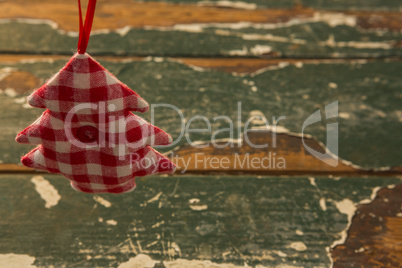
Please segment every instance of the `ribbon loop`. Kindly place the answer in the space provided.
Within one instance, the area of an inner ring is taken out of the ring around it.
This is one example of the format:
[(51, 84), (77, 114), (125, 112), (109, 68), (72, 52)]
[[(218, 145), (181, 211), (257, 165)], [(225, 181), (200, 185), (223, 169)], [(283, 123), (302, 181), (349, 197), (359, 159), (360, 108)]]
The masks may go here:
[(78, 0), (79, 10), (79, 39), (77, 49), (79, 54), (84, 54), (86, 51), (88, 44), (91, 30), (95, 11), (96, 4), (97, 0), (89, 0), (85, 19), (85, 23), (83, 23), (81, 6), (81, 2), (82, 1)]

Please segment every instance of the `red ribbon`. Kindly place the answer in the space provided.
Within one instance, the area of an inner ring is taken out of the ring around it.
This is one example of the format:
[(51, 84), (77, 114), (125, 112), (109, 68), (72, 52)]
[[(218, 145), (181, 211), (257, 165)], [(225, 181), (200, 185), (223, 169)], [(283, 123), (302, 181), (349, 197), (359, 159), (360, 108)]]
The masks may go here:
[(85, 20), (85, 24), (83, 24), (81, 5), (81, 4), (80, 0), (78, 0), (79, 10), (79, 38), (78, 45), (77, 49), (79, 54), (84, 54), (86, 51), (88, 44), (91, 30), (95, 11), (96, 4), (97, 0), (89, 0)]

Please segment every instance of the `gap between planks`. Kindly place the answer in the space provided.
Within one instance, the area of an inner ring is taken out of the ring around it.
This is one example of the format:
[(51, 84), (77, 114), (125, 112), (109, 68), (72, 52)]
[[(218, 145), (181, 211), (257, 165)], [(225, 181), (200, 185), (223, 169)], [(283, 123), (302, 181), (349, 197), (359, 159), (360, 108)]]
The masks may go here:
[[(380, 58), (376, 59), (372, 58), (339, 58), (335, 59), (327, 58), (316, 59), (308, 58), (277, 58), (273, 59), (269, 58), (225, 57), (219, 57), (215, 58), (211, 57), (175, 57), (169, 56), (163, 58), (171, 59), (174, 61), (178, 61), (188, 66), (195, 66), (208, 69), (214, 69), (221, 71), (232, 73), (233, 72), (243, 74), (247, 74), (252, 73), (260, 69), (272, 66), (276, 66), (282, 63), (297, 64), (297, 63), (310, 64), (333, 64), (359, 61), (370, 62), (381, 61), (398, 62), (402, 61), (402, 58), (393, 57), (387, 58)], [(18, 63), (37, 61), (62, 60), (68, 61), (72, 55), (44, 55), (22, 54), (0, 54), (0, 63)], [(103, 60), (113, 62), (142, 61), (147, 59), (149, 57), (131, 56), (114, 56), (100, 55), (92, 54), (98, 60)]]
[[(249, 171), (245, 170), (205, 170), (201, 171), (197, 170), (183, 172), (179, 168), (175, 173), (168, 176), (205, 175), (217, 176), (228, 175), (244, 175), (267, 176), (323, 176), (346, 177), (362, 176), (373, 177), (397, 177), (402, 176), (402, 169), (398, 168), (387, 170), (378, 170), (372, 169), (364, 170), (342, 171), (339, 172), (335, 171), (290, 171), (260, 170), (262, 171), (252, 170)], [(50, 173), (29, 168), (15, 164), (0, 164), (0, 174), (31, 174), (35, 175), (46, 174), (50, 174)], [(159, 175), (161, 176), (165, 176), (167, 175)]]

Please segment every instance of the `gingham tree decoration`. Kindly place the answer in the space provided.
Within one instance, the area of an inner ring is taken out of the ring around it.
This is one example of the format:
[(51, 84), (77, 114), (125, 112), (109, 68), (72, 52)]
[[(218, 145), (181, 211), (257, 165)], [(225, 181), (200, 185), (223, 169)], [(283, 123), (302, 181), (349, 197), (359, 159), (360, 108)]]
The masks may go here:
[(80, 191), (90, 193), (122, 193), (135, 189), (135, 177), (159, 173), (174, 173), (175, 166), (170, 160), (151, 148), (156, 145), (169, 145), (172, 140), (170, 136), (161, 130), (135, 115), (130, 111), (144, 112), (148, 111), (148, 105), (144, 100), (105, 69), (85, 52), (90, 30), (91, 23), (88, 19), (92, 20), (96, 1), (89, 1), (86, 23), (84, 27), (80, 19), (80, 39), (77, 53), (71, 59), (65, 67), (45, 84), (31, 95), (28, 100), (31, 106), (48, 109), (34, 123), (17, 135), (16, 141), (20, 143), (40, 144), (21, 159), (24, 166), (56, 173), (61, 173), (70, 180), (73, 188)]

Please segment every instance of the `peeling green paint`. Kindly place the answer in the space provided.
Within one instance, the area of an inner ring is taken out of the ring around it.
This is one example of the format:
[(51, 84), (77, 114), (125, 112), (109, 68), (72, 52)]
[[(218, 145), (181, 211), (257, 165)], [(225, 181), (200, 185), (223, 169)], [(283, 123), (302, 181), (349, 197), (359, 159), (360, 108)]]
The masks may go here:
[[(333, 120), (319, 122), (306, 128), (305, 133), (312, 135), (325, 144), (327, 123), (339, 122), (339, 157), (365, 167), (376, 167), (401, 165), (402, 151), (395, 148), (401, 148), (401, 111), (400, 107), (402, 79), (398, 72), (402, 67), (400, 62), (376, 61), (372, 62), (354, 61), (335, 63), (323, 63), (296, 65), (287, 65), (257, 74), (239, 76), (212, 70), (197, 71), (180, 63), (165, 59), (117, 63), (101, 61), (104, 66), (151, 104), (170, 104), (180, 109), (187, 120), (196, 115), (204, 116), (213, 124), (212, 132), (229, 126), (224, 120), (212, 120), (219, 115), (228, 116), (233, 121), (235, 129), (234, 139), (238, 137), (236, 125), (238, 117), (238, 102), (242, 103), (241, 120), (244, 125), (249, 118), (251, 111), (259, 110), (265, 115), (269, 123), (273, 123), (272, 117), (287, 116), (278, 123), (293, 132), (301, 134), (303, 122), (314, 112), (335, 101), (339, 101), (339, 118)], [(2, 127), (1, 143), (1, 160), (5, 163), (18, 163), (21, 155), (28, 151), (28, 147), (14, 143), (14, 136), (32, 122), (42, 113), (42, 109), (25, 109), (22, 104), (15, 103), (13, 98), (1, 94), (0, 118)], [(175, 140), (181, 135), (182, 124), (179, 114), (170, 108), (155, 108), (154, 123), (172, 135)], [(28, 71), (43, 79), (48, 79), (64, 65), (65, 61), (58, 60), (53, 63), (42, 62), (17, 64), (11, 66), (20, 70)], [(192, 141), (211, 139), (212, 133), (195, 133), (190, 136)], [(206, 128), (205, 122), (196, 119), (190, 128)], [(141, 114), (146, 120), (151, 121), (151, 112)], [(183, 137), (178, 145), (183, 145), (187, 140)], [(227, 132), (217, 138), (228, 138)]]
[[(231, 177), (180, 176), (172, 177), (151, 177), (137, 179), (137, 189), (132, 193), (121, 195), (101, 195), (112, 204), (108, 208), (96, 202), (93, 195), (79, 193), (70, 188), (68, 181), (59, 176), (49, 175), (44, 176), (57, 190), (61, 198), (56, 206), (47, 208), (30, 179), (31, 175), (0, 175), (0, 197), (6, 201), (0, 203), (1, 218), (0, 223), (0, 254), (10, 253), (25, 254), (35, 257), (35, 265), (44, 266), (115, 267), (141, 252), (159, 260), (177, 259), (180, 253), (168, 247), (173, 242), (178, 245), (183, 259), (207, 259), (218, 263), (229, 262), (243, 265), (245, 261), (250, 265), (262, 264), (269, 267), (282, 264), (289, 264), (306, 267), (328, 267), (330, 262), (326, 250), (347, 226), (347, 216), (339, 212), (335, 203), (347, 199), (356, 204), (365, 199), (370, 199), (375, 188), (402, 182), (396, 178), (315, 178), (314, 183), (306, 177), (284, 178), (265, 177), (261, 178), (239, 176)], [(208, 208), (199, 212), (190, 207), (192, 199), (197, 199)], [(307, 248), (302, 251), (298, 251), (289, 246), (293, 242), (302, 242)], [(320, 198), (326, 199), (326, 211), (320, 205)]]
[[(115, 32), (92, 34), (88, 52), (93, 55), (135, 55), (207, 57), (234, 56), (258, 56), (265, 55), (269, 57), (322, 58), (361, 58), (396, 57), (402, 55), (401, 50), (397, 45), (402, 39), (402, 33), (380, 30), (363, 30), (351, 25), (329, 25), (324, 22), (304, 22), (286, 26), (273, 24), (266, 29), (258, 29), (265, 26), (251, 24), (243, 26), (239, 29), (231, 29), (234, 24), (211, 24), (193, 25), (196, 29), (202, 28), (201, 32), (192, 32), (192, 24), (188, 24), (186, 30), (177, 30), (173, 28), (159, 29), (131, 29), (123, 37)], [(73, 37), (44, 24), (30, 24), (14, 22), (0, 23), (0, 51), (9, 53), (58, 54), (67, 54), (76, 48), (77, 37)]]
[[(402, 8), (400, 1), (396, 0), (352, 0), (354, 1), (346, 0), (300, 0), (296, 1), (292, 0), (283, 0), (279, 1), (275, 0), (242, 0), (238, 2), (240, 2), (252, 4), (256, 4), (257, 7), (262, 8), (291, 8), (297, 5), (319, 9), (338, 10), (397, 10)], [(192, 3), (209, 3), (213, 4), (219, 2), (219, 0), (210, 0), (206, 1), (196, 0), (142, 0), (145, 2), (158, 2), (179, 3), (183, 3), (187, 4)]]

